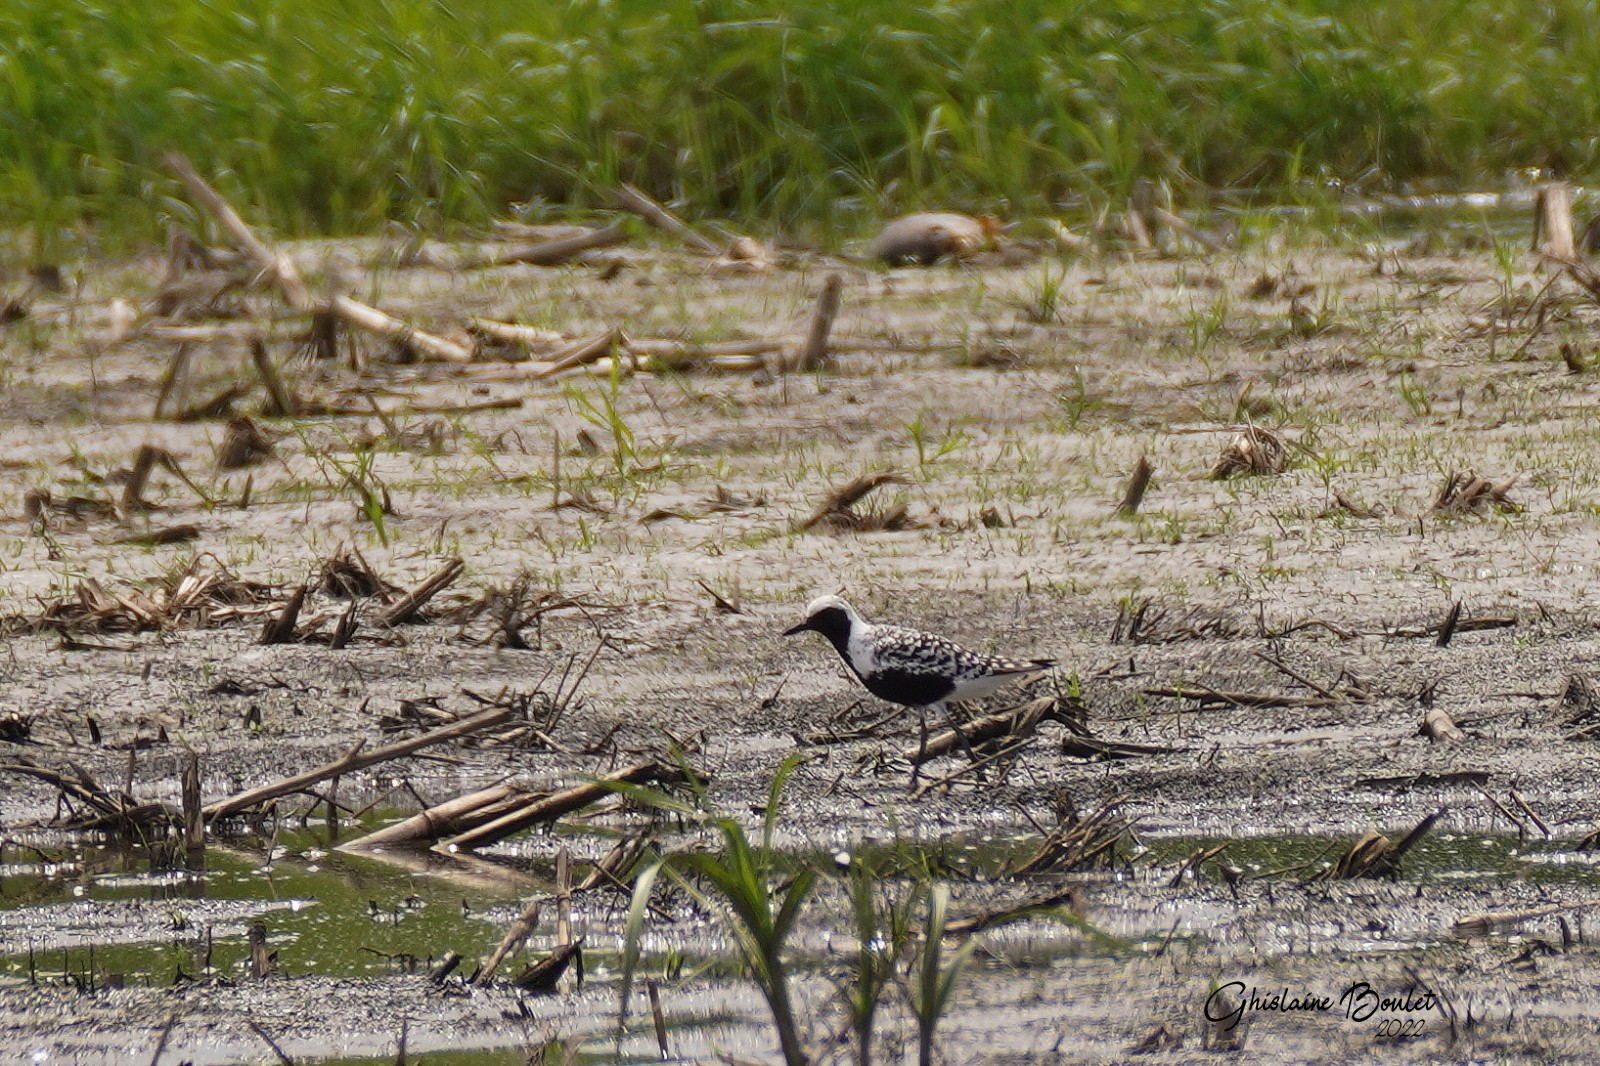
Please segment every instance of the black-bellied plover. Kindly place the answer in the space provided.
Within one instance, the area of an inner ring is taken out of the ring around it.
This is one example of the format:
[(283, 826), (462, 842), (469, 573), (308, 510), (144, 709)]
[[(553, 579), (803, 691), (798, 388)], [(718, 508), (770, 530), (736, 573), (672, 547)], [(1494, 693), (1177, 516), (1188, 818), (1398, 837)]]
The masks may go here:
[(847, 602), (836, 596), (824, 596), (809, 603), (804, 621), (784, 632), (785, 637), (812, 630), (824, 635), (869, 692), (886, 701), (918, 709), (925, 744), (927, 710), (952, 702), (986, 697), (1007, 684), (1054, 668), (1054, 659), (1020, 659), (973, 652), (943, 637), (906, 627), (874, 624), (861, 617)]

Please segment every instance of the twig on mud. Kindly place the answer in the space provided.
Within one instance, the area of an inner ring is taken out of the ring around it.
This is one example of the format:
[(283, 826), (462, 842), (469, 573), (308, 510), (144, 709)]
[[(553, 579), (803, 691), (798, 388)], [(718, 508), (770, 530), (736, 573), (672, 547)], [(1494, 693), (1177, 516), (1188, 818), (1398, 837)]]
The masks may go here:
[(270, 275), (283, 293), (288, 303), (297, 311), (309, 311), (314, 307), (314, 301), (293, 260), (267, 246), (243, 220), (221, 194), (208, 184), (184, 155), (175, 151), (167, 153), (166, 162), (188, 189), (192, 197), (214, 216), (236, 245), (251, 258), (264, 273)]
[(1375, 830), (1370, 830), (1349, 847), (1336, 863), (1315, 876), (1311, 880), (1346, 880), (1360, 878), (1374, 878), (1397, 875), (1399, 862), (1405, 853), (1428, 832), (1446, 810), (1440, 809), (1424, 818), (1396, 843)]
[(1213, 480), (1224, 480), (1240, 474), (1264, 475), (1282, 473), (1287, 466), (1288, 445), (1284, 438), (1274, 431), (1259, 426), (1245, 426), (1223, 450), (1208, 476)]
[(293, 642), (296, 637), (297, 623), (309, 589), (309, 583), (301, 583), (277, 614), (269, 617), (265, 623), (257, 641), (257, 645), (273, 645)]
[(537, 925), (542, 909), (543, 897), (536, 897), (525, 906), (511, 925), (499, 944), (479, 968), (472, 979), (472, 983), (481, 987), (488, 984), (504, 958), (532, 933)]
[(283, 379), (276, 365), (272, 360), (264, 342), (258, 338), (250, 342), (249, 349), (257, 374), (268, 393), (269, 403), (263, 407), (262, 414), (267, 417), (294, 417), (302, 412), (302, 403)]
[(696, 583), (712, 598), (715, 610), (721, 613), (730, 614), (741, 614), (745, 613), (735, 603), (728, 600), (709, 586), (704, 580), (696, 579)]
[(1346, 701), (1340, 698), (1323, 696), (1311, 697), (1272, 693), (1217, 690), (1193, 681), (1193, 688), (1175, 687), (1162, 687), (1142, 689), (1142, 695), (1190, 700), (1196, 703), (1194, 711), (1221, 707), (1250, 708), (1314, 708), (1334, 706)]
[(472, 360), (472, 352), (468, 347), (435, 334), (413, 328), (402, 321), (380, 310), (340, 294), (332, 298), (329, 305), (333, 313), (345, 323), (391, 341), (403, 352), (419, 354), (435, 361), (451, 363), (466, 363)]
[(1130, 477), (1128, 485), (1120, 502), (1116, 512), (1119, 517), (1130, 518), (1136, 514), (1148, 489), (1153, 473), (1153, 467), (1146, 455), (1141, 455)]
[(1032, 743), (1032, 738), (1024, 738), (985, 756), (973, 760), (957, 770), (940, 778), (926, 781), (917, 786), (912, 794), (912, 799), (920, 799), (928, 793), (936, 789), (946, 787), (969, 774), (998, 762), (1025, 749)]
[(203, 810), (208, 823), (218, 820), (278, 797), (302, 791), (311, 785), (332, 777), (353, 773), (371, 766), (409, 755), (425, 747), (459, 738), (500, 725), (509, 719), (512, 711), (500, 707), (424, 734), (362, 753), (362, 742), (333, 762), (273, 784), (254, 788), (208, 805)]
[(1452, 472), (1447, 477), (1430, 509), (1433, 513), (1453, 517), (1480, 513), (1489, 508), (1508, 513), (1522, 512), (1523, 507), (1509, 497), (1509, 491), (1516, 485), (1516, 476), (1498, 482), (1469, 473)]
[(1069, 733), (1063, 737), (1060, 750), (1063, 755), (1097, 761), (1133, 758), (1145, 756), (1178, 753), (1188, 750), (1182, 747), (1100, 739), (1095, 737)]
[(674, 235), (699, 253), (710, 256), (720, 255), (720, 249), (715, 243), (695, 232), (643, 192), (630, 184), (623, 184), (611, 194), (614, 201), (621, 208), (638, 215), (651, 225)]
[(1122, 794), (1108, 800), (1087, 816), (1080, 816), (1068, 797), (1055, 828), (1048, 832), (1034, 853), (1010, 873), (1014, 876), (1029, 876), (1047, 873), (1057, 873), (1090, 868), (1110, 868), (1119, 863), (1117, 847), (1135, 828), (1132, 819), (1121, 813), (1121, 807), (1131, 799), (1131, 794)]
[(1337, 693), (1309, 679), (1293, 669), (1277, 658), (1258, 651), (1254, 653), (1256, 658), (1266, 663), (1285, 675), (1328, 699), (1342, 701), (1351, 698), (1347, 696), (1342, 697)]
[(1515, 910), (1489, 912), (1458, 918), (1452, 927), (1452, 932), (1459, 937), (1485, 936), (1498, 932), (1506, 932), (1525, 921), (1570, 911), (1591, 909), (1600, 906), (1600, 897), (1566, 903), (1560, 903)]
[[(1463, 633), (1513, 627), (1519, 624), (1519, 620), (1515, 615), (1485, 616), (1473, 618), (1463, 618), (1458, 616), (1453, 629), (1452, 637)], [(1400, 627), (1366, 632), (1360, 635), (1382, 636), (1391, 638), (1438, 639), (1444, 629), (1444, 622), (1432, 625)]]
[(829, 363), (829, 336), (840, 307), (843, 284), (843, 276), (834, 272), (827, 277), (818, 298), (804, 344), (791, 358), (784, 361), (784, 369), (805, 373), (817, 371)]
[(143, 493), (151, 475), (158, 466), (177, 476), (203, 500), (207, 499), (206, 494), (183, 470), (177, 459), (170, 451), (143, 443), (136, 452), (133, 465), (125, 482), (119, 509), (124, 522), (136, 514), (150, 509), (151, 505), (144, 500)]
[(180, 1019), (180, 1011), (173, 1011), (170, 1015), (160, 1031), (150, 1062), (150, 1066), (158, 1066), (169, 1040), (171, 1033)]
[(186, 371), (192, 347), (189, 343), (179, 343), (158, 386), (158, 395), (150, 417), (154, 421), (160, 420), (165, 406), (176, 384)]
[[(839, 530), (847, 530), (903, 528), (905, 519), (903, 508), (898, 508), (882, 516), (872, 515), (864, 516), (854, 511), (854, 505), (870, 493), (885, 485), (900, 485), (909, 483), (903, 474), (893, 471), (881, 471), (861, 475), (829, 491), (812, 515), (797, 526), (797, 532), (807, 532), (818, 526)], [(889, 526), (890, 517), (899, 514), (901, 525)]]
[(1552, 839), (1553, 834), (1550, 828), (1546, 823), (1532, 808), (1521, 794), (1515, 789), (1511, 789), (1508, 794), (1518, 808), (1525, 813), (1538, 829), (1546, 840)]
[(901, 756), (916, 765), (948, 755), (958, 747), (969, 747), (1000, 739), (1019, 740), (1031, 735), (1042, 722), (1051, 721), (1077, 726), (1082, 713), (1074, 714), (1068, 705), (1053, 697), (1043, 697), (1005, 711), (985, 716), (927, 738), (926, 744), (907, 749)]
[(248, 1027), (264, 1042), (277, 1058), (281, 1066), (295, 1066), (294, 1062), (252, 1017), (244, 1019)]
[(407, 593), (379, 614), (376, 620), (379, 625), (390, 628), (414, 621), (424, 606), (439, 592), (454, 582), (464, 570), (464, 561), (458, 557), (450, 560), (413, 590)]
[(1013, 904), (950, 922), (945, 927), (945, 936), (966, 936), (1065, 907), (1079, 918), (1083, 918), (1085, 904), (1081, 892), (1075, 887), (1068, 887), (1051, 893), (1026, 899)]
[(566, 262), (585, 252), (622, 244), (629, 240), (626, 231), (618, 224), (599, 229), (595, 229), (547, 240), (518, 241), (460, 257), (454, 264), (456, 269), (483, 269), (521, 263), (537, 266), (555, 266)]
[[(440, 846), (453, 850), (475, 848), (494, 843), (535, 824), (551, 821), (616, 794), (615, 784), (671, 783), (683, 780), (678, 769), (653, 761), (640, 763), (556, 793), (538, 795), (496, 818), (447, 839)], [(696, 772), (696, 776), (704, 780), (707, 776)]]

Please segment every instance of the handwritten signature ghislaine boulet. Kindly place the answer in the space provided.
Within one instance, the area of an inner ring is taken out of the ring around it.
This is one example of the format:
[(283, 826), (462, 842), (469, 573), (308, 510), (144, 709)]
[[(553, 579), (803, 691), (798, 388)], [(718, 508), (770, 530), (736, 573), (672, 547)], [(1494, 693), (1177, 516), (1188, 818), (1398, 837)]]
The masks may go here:
[(1263, 991), (1242, 981), (1234, 981), (1215, 987), (1207, 997), (1204, 1007), (1205, 1019), (1231, 1028), (1238, 1025), (1247, 1012), (1323, 1012), (1339, 1010), (1351, 1021), (1364, 1022), (1380, 1014), (1410, 1014), (1438, 1010), (1438, 1002), (1433, 991), (1408, 988), (1400, 995), (1383, 996), (1366, 981), (1354, 981), (1336, 997), (1306, 992), (1291, 993), (1288, 987)]

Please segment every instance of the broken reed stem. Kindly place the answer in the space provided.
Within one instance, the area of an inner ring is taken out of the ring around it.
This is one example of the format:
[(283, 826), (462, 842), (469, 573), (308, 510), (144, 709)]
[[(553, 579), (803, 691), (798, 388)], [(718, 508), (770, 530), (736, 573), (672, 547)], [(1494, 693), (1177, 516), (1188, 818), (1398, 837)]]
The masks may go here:
[(1120, 517), (1129, 518), (1136, 514), (1149, 485), (1153, 472), (1153, 468), (1146, 455), (1141, 455), (1130, 478), (1128, 486), (1116, 511)]
[(478, 847), (495, 842), (537, 823), (551, 821), (614, 794), (613, 784), (642, 784), (670, 779), (675, 776), (673, 770), (653, 761), (638, 764), (574, 787), (536, 799), (484, 824), (452, 837), (442, 845), (452, 850)]
[(295, 591), (279, 613), (268, 618), (257, 641), (258, 645), (271, 645), (291, 643), (295, 640), (298, 619), (308, 593), (309, 583), (302, 583)]
[(843, 283), (843, 276), (835, 272), (828, 276), (819, 295), (806, 339), (803, 346), (796, 355), (793, 364), (793, 369), (802, 372), (813, 372), (827, 365), (829, 361), (828, 339), (835, 319), (840, 308)]
[(1456, 600), (1440, 628), (1436, 642), (1436, 646), (1442, 648), (1448, 647), (1457, 629), (1462, 613), (1462, 601)]
[(158, 1066), (170, 1038), (171, 1033), (175, 1027), (180, 1017), (180, 1012), (174, 1010), (170, 1015), (160, 1031), (150, 1062), (150, 1066)]
[(205, 845), (205, 822), (202, 809), (200, 760), (198, 752), (189, 750), (183, 766), (181, 780), (181, 800), (184, 823), (186, 851), (191, 855), (203, 852)]
[(552, 353), (552, 359), (532, 375), (536, 379), (546, 378), (611, 354), (624, 341), (620, 330), (613, 329), (598, 334)]
[(560, 945), (572, 943), (571, 908), (572, 882), (571, 877), (571, 859), (569, 847), (563, 845), (558, 853), (556, 878), (557, 886), (557, 940)]
[(379, 614), (377, 621), (380, 626), (393, 627), (411, 622), (428, 602), (439, 592), (454, 582), (464, 570), (464, 561), (458, 557), (450, 560), (415, 589), (409, 592)]
[(814, 512), (796, 528), (798, 532), (807, 532), (820, 524), (841, 516), (853, 516), (852, 509), (857, 502), (880, 487), (890, 484), (908, 484), (907, 479), (896, 471), (880, 471), (860, 475), (843, 485), (831, 490)]
[(1520, 793), (1515, 789), (1510, 789), (1509, 795), (1513, 802), (1526, 814), (1547, 840), (1551, 838), (1553, 834), (1549, 827), (1531, 807)]
[(338, 318), (350, 325), (389, 340), (404, 349), (414, 352), (434, 361), (456, 363), (471, 362), (473, 352), (467, 347), (432, 333), (412, 328), (404, 322), (378, 309), (345, 296), (332, 297), (329, 307)]
[(613, 192), (614, 202), (621, 208), (639, 216), (652, 226), (672, 234), (701, 254), (716, 256), (720, 254), (720, 250), (716, 244), (694, 231), (670, 212), (633, 185), (625, 183)]
[(261, 412), (268, 417), (295, 417), (300, 411), (299, 402), (282, 378), (263, 341), (254, 338), (249, 345), (251, 356), (259, 377), (269, 394), (270, 405)]
[(661, 1004), (658, 978), (647, 978), (646, 985), (659, 1053), (662, 1060), (667, 1062), (671, 1057), (664, 1014)]
[(493, 811), (498, 817), (501, 805), (508, 801), (524, 802), (529, 790), (526, 785), (516, 782), (504, 781), (431, 807), (403, 820), (346, 843), (339, 848), (343, 851), (361, 850), (390, 845), (430, 844), (442, 837), (488, 820), (481, 817), (484, 812)]
[(1463, 937), (1485, 936), (1493, 933), (1509, 931), (1522, 922), (1570, 911), (1588, 910), (1600, 906), (1600, 897), (1583, 900), (1545, 905), (1523, 909), (1489, 912), (1460, 918), (1452, 926), (1453, 935)]
[(605, 228), (553, 240), (512, 243), (494, 248), (482, 254), (463, 257), (457, 264), (457, 269), (475, 269), (521, 263), (536, 266), (554, 266), (565, 262), (587, 251), (613, 246), (628, 241), (627, 233), (621, 226), (613, 225)]
[(1545, 183), (1537, 189), (1535, 200), (1535, 214), (1532, 250), (1551, 258), (1567, 262), (1577, 260), (1572, 213), (1572, 189), (1566, 182)]
[(209, 185), (183, 153), (172, 151), (165, 156), (167, 164), (177, 175), (197, 202), (213, 215), (238, 248), (249, 256), (259, 268), (272, 277), (292, 308), (298, 311), (310, 311), (315, 303), (292, 258), (275, 251), (259, 238), (222, 195)]
[(246, 1018), (246, 1024), (268, 1047), (275, 1055), (281, 1066), (295, 1066), (294, 1062), (265, 1031), (253, 1018)]
[(267, 936), (266, 923), (258, 918), (250, 923), (247, 934), (252, 976), (258, 980), (267, 977), (272, 972), (272, 961), (266, 947)]
[(189, 343), (179, 343), (159, 384), (157, 398), (151, 416), (151, 420), (160, 420), (168, 400), (175, 386), (186, 370), (192, 347)]
[(341, 650), (347, 646), (359, 627), (359, 622), (357, 616), (357, 603), (353, 598), (337, 622), (329, 638), (328, 646), (330, 650)]
[(160, 450), (149, 444), (143, 444), (137, 451), (132, 469), (124, 486), (120, 510), (125, 520), (145, 507), (143, 493), (151, 473), (161, 454)]
[(1022, 739), (1032, 733), (1041, 722), (1067, 720), (1053, 697), (1041, 697), (1019, 707), (975, 719), (957, 729), (951, 729), (928, 738), (926, 744), (906, 749), (901, 756), (914, 764), (920, 764), (945, 756), (960, 746), (979, 745), (998, 738)]
[(486, 986), (506, 956), (532, 933), (538, 922), (543, 901), (542, 897), (531, 900), (510, 927), (500, 943), (486, 960), (473, 980), (473, 985)]
[(333, 762), (276, 783), (249, 790), (206, 806), (203, 813), (210, 823), (275, 798), (301, 791), (328, 778), (356, 772), (389, 760), (406, 756), (425, 747), (459, 738), (503, 724), (514, 715), (510, 707), (499, 707), (412, 738), (362, 753), (360, 744)]
[(1153, 205), (1148, 208), (1147, 212), (1152, 219), (1166, 226), (1182, 236), (1214, 253), (1220, 253), (1225, 251), (1224, 245), (1200, 231), (1178, 215), (1159, 206)]

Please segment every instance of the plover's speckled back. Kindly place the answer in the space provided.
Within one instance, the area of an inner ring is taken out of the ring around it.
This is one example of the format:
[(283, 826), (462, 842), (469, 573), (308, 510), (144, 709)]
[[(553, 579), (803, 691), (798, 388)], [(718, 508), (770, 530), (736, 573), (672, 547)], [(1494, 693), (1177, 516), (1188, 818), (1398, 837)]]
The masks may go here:
[(981, 698), (1014, 681), (1051, 669), (1056, 663), (1048, 659), (1019, 659), (983, 654), (966, 649), (943, 637), (904, 627), (869, 623), (839, 596), (824, 596), (808, 604), (805, 620), (785, 632), (786, 637), (809, 630), (819, 632), (828, 639), (864, 686), (880, 699), (922, 710), (948, 702)]

